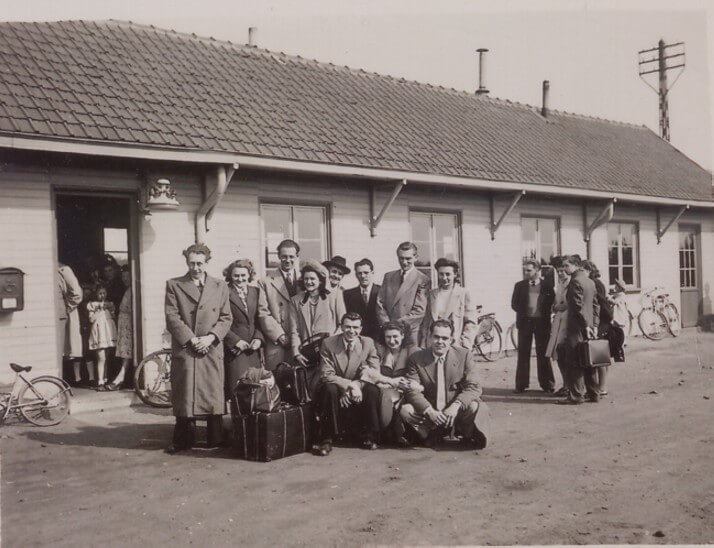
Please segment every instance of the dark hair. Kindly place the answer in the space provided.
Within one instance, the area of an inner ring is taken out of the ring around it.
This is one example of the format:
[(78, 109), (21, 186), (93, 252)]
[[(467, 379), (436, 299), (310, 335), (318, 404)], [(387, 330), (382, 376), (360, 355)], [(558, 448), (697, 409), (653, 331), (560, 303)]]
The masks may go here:
[(433, 334), (435, 327), (449, 327), (452, 337), (454, 332), (454, 327), (453, 323), (449, 320), (445, 319), (439, 319), (435, 321), (430, 325), (429, 334)]
[(459, 272), (459, 266), (458, 262), (442, 257), (437, 260), (434, 265), (434, 268), (438, 271), (439, 268), (444, 267), (452, 267), (454, 270), (454, 272), (457, 276)]
[(580, 256), (576, 254), (571, 254), (573, 255), (565, 255), (562, 257), (563, 263), (567, 262), (577, 267), (580, 267), (582, 262)]
[(358, 267), (366, 265), (369, 266), (371, 271), (374, 271), (374, 266), (371, 260), (367, 258), (364, 258), (354, 263), (354, 270), (356, 271)]
[(540, 270), (541, 266), (539, 262), (535, 260), (531, 259), (524, 261), (523, 266), (524, 268), (528, 266), (533, 266), (535, 270)]
[(362, 324), (362, 319), (361, 315), (355, 312), (346, 312), (342, 317), (340, 321), (340, 325), (342, 325), (343, 324), (345, 320), (355, 321), (359, 320)]
[(125, 272), (130, 272), (130, 268), (128, 264), (126, 264), (121, 266), (120, 270), (122, 273)]
[(386, 331), (391, 330), (396, 330), (400, 332), (403, 338), (401, 345), (401, 349), (405, 347), (409, 344), (409, 338), (410, 330), (408, 330), (406, 325), (402, 322), (396, 321), (389, 321), (381, 326), (379, 336), (379, 341), (382, 345), (386, 346), (386, 342), (385, 335)]
[(306, 272), (314, 272), (318, 276), (319, 282), (318, 295), (319, 293), (320, 298), (324, 300), (330, 292), (326, 287), (327, 278), (317, 269), (323, 265), (318, 266), (307, 263), (302, 266), (301, 271), (300, 288), (306, 292), (303, 298), (303, 303), (307, 301), (308, 297), (308, 293), (305, 289), (304, 283), (302, 279)]
[(193, 253), (196, 254), (203, 254), (205, 257), (207, 263), (210, 260), (211, 256), (211, 250), (205, 244), (201, 243), (197, 243), (191, 245), (182, 252), (183, 256), (188, 260), (189, 254)]
[(592, 279), (596, 279), (600, 278), (600, 272), (596, 265), (590, 260), (586, 260), (581, 262), (581, 268), (590, 272), (589, 277)]
[(255, 272), (253, 264), (249, 259), (245, 258), (241, 258), (236, 260), (231, 263), (223, 270), (223, 274), (225, 281), (230, 283), (232, 280), (232, 273), (235, 268), (244, 268), (248, 270), (249, 278), (249, 282), (253, 281), (255, 277)]
[(401, 243), (400, 243), (397, 248), (397, 252), (400, 251), (406, 251), (413, 250), (415, 254), (418, 254), (418, 249), (416, 245), (412, 242), (410, 241), (405, 241)]
[(285, 239), (278, 244), (277, 249), (278, 255), (280, 254), (280, 250), (285, 247), (290, 247), (295, 249), (296, 250), (296, 254), (299, 255), (300, 251), (300, 247), (298, 243), (291, 239)]
[(558, 255), (553, 255), (555, 256), (551, 257), (550, 262), (551, 266), (556, 269), (562, 267), (563, 261), (563, 257)]
[(92, 287), (91, 292), (91, 300), (97, 300), (99, 291), (104, 290), (106, 294), (107, 298), (108, 296), (108, 288), (104, 284), (98, 283)]

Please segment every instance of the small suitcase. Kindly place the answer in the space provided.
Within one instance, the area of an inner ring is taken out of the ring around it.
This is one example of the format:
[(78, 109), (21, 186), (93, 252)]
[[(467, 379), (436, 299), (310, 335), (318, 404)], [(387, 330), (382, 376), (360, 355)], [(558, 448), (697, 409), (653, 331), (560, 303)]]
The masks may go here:
[(274, 376), (277, 384), (279, 386), (281, 398), (286, 402), (295, 405), (302, 405), (311, 401), (307, 372), (306, 368), (300, 365), (293, 365), (282, 361), (276, 368), (274, 372)]
[(242, 416), (235, 412), (235, 403), (232, 401), (232, 415), (234, 434), (234, 443), (240, 457), (249, 460), (266, 462), (305, 452), (310, 449), (312, 416), (312, 408), (311, 404), (296, 406), (284, 404), (276, 411), (272, 413), (257, 413), (246, 416)]
[(609, 340), (603, 339), (593, 339), (580, 342), (577, 347), (579, 365), (583, 368), (593, 368), (612, 365)]

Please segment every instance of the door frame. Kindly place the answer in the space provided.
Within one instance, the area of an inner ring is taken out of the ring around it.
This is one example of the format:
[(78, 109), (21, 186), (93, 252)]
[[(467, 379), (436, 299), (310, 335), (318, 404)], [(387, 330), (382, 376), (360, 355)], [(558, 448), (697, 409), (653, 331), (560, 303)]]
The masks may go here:
[[(110, 191), (99, 189), (83, 189), (58, 185), (51, 185), (50, 204), (53, 220), (52, 224), (54, 264), (59, 264), (58, 247), (58, 234), (56, 205), (58, 196), (70, 196), (109, 198), (126, 200), (129, 209), (128, 230), (128, 261), (132, 278), (132, 317), (134, 368), (138, 365), (141, 358), (138, 349), (143, 349), (142, 324), (140, 320), (143, 316), (141, 308), (140, 259), (141, 225), (136, 204), (139, 198), (139, 191)], [(60, 324), (56, 323), (57, 348), (59, 355), (58, 365), (60, 378), (62, 375), (62, 349), (60, 344), (63, 339), (63, 334), (59, 332)], [(60, 297), (55, 290), (56, 298)]]
[[(682, 298), (683, 293), (697, 292), (697, 304), (695, 325), (699, 318), (700, 314), (700, 306), (703, 298), (702, 275), (701, 229), (701, 225), (697, 223), (678, 223), (678, 234), (680, 235), (684, 232), (694, 231), (695, 235), (695, 248), (694, 250), (696, 265), (695, 273), (697, 282), (696, 288), (682, 288), (680, 283), (680, 317), (684, 328), (684, 302)], [(678, 255), (680, 250), (678, 238)], [(679, 269), (679, 259), (677, 262)]]

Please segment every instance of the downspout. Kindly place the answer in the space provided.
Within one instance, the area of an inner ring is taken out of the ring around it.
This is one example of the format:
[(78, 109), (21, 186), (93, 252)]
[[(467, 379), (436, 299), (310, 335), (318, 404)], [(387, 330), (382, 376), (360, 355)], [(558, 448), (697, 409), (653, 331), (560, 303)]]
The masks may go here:
[(232, 178), (239, 166), (236, 162), (232, 166), (228, 167), (221, 165), (216, 166), (216, 185), (212, 193), (206, 197), (205, 201), (201, 205), (196, 214), (195, 225), (195, 239), (197, 243), (205, 243), (206, 235), (209, 230), (208, 226), (208, 222), (213, 216), (215, 209), (222, 199), (229, 185)]

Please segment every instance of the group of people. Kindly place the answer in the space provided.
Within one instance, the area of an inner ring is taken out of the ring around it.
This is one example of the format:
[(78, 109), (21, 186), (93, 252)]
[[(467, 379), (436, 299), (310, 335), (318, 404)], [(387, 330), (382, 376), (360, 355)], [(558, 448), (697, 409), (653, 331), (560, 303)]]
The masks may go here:
[[(578, 405), (586, 401), (596, 403), (608, 395), (607, 386), (608, 366), (593, 368), (581, 366), (578, 345), (589, 339), (608, 338), (611, 353), (617, 360), (624, 359), (624, 321), (616, 313), (625, 285), (618, 283), (618, 297), (610, 298), (595, 264), (576, 255), (565, 255), (552, 258), (550, 268), (551, 276), (543, 276), (540, 263), (533, 260), (526, 261), (523, 270), (523, 279), (515, 284), (511, 304), (517, 316), (516, 324), (518, 331), (518, 357), (515, 384), (515, 393), (525, 392), (529, 388), (531, 348), (535, 338), (537, 373), (539, 385), (544, 392), (564, 397), (558, 404)], [(564, 385), (557, 391), (551, 361), (556, 360)]]
[[(167, 330), (172, 334), (172, 398), (176, 423), (170, 453), (191, 448), (195, 441), (195, 418), (207, 419), (208, 447), (222, 444), (221, 417), (234, 387), (253, 368), (275, 369), (282, 361), (307, 367), (309, 386), (319, 417), (319, 432), (314, 449), (316, 455), (329, 455), (335, 439), (355, 438), (367, 449), (376, 449), (379, 443), (389, 440), (405, 445), (420, 443), (429, 445), (446, 436), (480, 449), (486, 446), (490, 432), (488, 408), (480, 399), (482, 391), (472, 348), (476, 329), (476, 308), (468, 291), (459, 284), (459, 264), (443, 257), (435, 263), (439, 287), (431, 289), (431, 279), (416, 268), (418, 249), (412, 242), (402, 242), (396, 249), (399, 268), (386, 274), (381, 285), (373, 283), (374, 266), (367, 257), (353, 264), (359, 286), (343, 291), (340, 281), (352, 271), (340, 255), (322, 263), (311, 259), (300, 260), (300, 244), (288, 239), (278, 244), (278, 268), (256, 283), (253, 263), (247, 259), (236, 260), (223, 269), (224, 281), (207, 275), (206, 266), (212, 254), (204, 244), (193, 244), (184, 251), (188, 272), (167, 282), (165, 306)], [(317, 342), (320, 350), (316, 357), (306, 350)]]
[[(127, 265), (120, 267), (111, 255), (105, 255), (100, 266), (92, 260), (87, 262), (86, 272), (81, 273), (81, 282), (70, 266), (60, 263), (57, 270), (58, 304), (58, 313), (64, 335), (63, 358), (71, 367), (69, 382), (76, 386), (86, 385), (100, 391), (113, 391), (130, 384), (131, 368), (133, 357), (132, 297), (130, 270)], [(119, 371), (109, 380), (111, 374), (109, 365), (113, 360), (118, 362)], [(86, 381), (82, 376), (82, 364), (86, 369)]]

